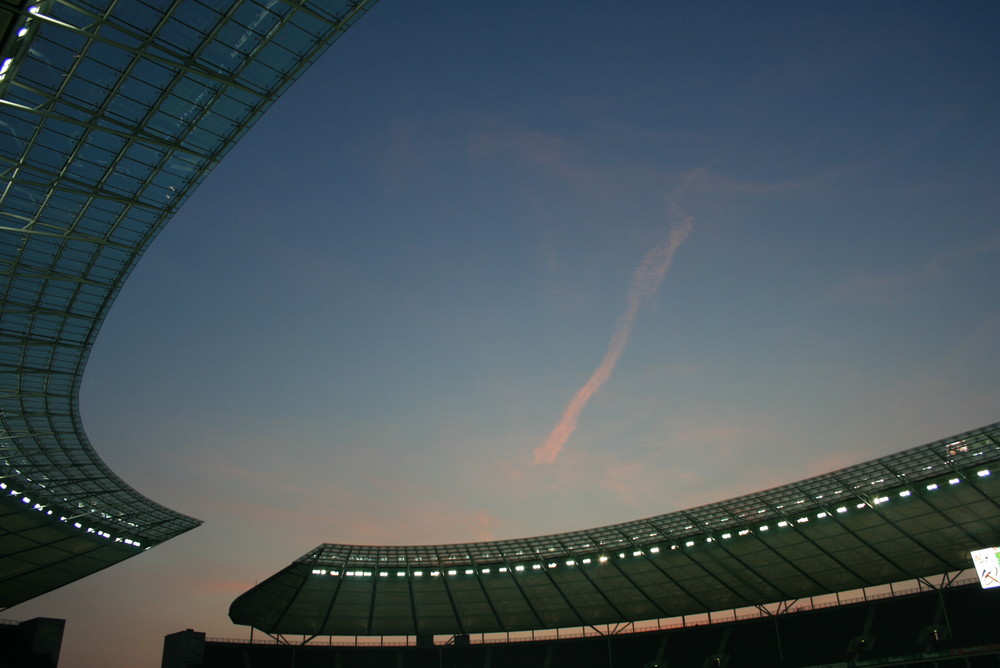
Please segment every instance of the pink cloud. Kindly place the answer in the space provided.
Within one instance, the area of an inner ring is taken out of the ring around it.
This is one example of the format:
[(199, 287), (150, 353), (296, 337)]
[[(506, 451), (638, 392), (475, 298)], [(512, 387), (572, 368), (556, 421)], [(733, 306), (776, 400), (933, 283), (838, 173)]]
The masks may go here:
[(604, 357), (590, 378), (570, 401), (562, 416), (543, 444), (536, 449), (534, 455), (534, 465), (554, 463), (565, 444), (575, 431), (581, 413), (592, 397), (610, 377), (628, 342), (640, 305), (654, 297), (672, 263), (676, 251), (687, 237), (692, 228), (692, 219), (686, 216), (680, 224), (671, 230), (666, 240), (649, 251), (633, 274), (632, 282), (626, 297), (626, 310), (620, 318)]

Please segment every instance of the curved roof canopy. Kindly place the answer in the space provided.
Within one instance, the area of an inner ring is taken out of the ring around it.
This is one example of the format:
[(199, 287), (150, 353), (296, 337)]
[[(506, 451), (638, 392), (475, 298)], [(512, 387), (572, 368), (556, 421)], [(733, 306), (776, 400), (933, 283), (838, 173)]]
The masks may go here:
[(78, 415), (78, 395), (84, 366), (100, 325), (123, 283), (145, 249), (185, 199), (249, 127), (315, 59), (372, 5), (375, 0), (200, 0), (42, 0), (35, 2), (0, 1), (0, 350), (0, 608), (11, 606), (126, 558), (200, 524), (144, 497), (111, 472), (91, 447)]
[(716, 611), (776, 602), (917, 578), (969, 568), (969, 550), (1000, 543), (1000, 422), (996, 424), (803, 481), (709, 505), (611, 526), (519, 540), (447, 545), (382, 547), (323, 544), (238, 598), (230, 608), (231, 620), (275, 634), (336, 635), (401, 635), (483, 633), (618, 623)]

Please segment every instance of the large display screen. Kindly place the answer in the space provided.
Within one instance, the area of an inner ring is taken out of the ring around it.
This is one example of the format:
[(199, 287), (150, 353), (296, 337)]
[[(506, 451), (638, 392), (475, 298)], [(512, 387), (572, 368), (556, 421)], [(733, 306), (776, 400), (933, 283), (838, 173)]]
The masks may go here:
[(984, 589), (996, 587), (1000, 586), (1000, 547), (991, 547), (971, 552), (975, 568), (981, 584)]

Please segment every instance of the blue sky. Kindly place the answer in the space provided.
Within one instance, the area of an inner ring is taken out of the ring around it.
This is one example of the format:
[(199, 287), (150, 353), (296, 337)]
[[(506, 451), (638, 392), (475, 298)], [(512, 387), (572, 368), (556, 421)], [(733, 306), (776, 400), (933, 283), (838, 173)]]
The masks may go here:
[[(566, 531), (663, 513), (800, 479), (996, 421), (1000, 398), (1000, 178), (1000, 53), (997, 3), (632, 3), (624, 10), (598, 2), (412, 3), (383, 0), (286, 94), (191, 198), (143, 259), (113, 308), (93, 352), (82, 392), (83, 421), (98, 452), (125, 480), (157, 501), (205, 520), (204, 526), (119, 566), (9, 611), (12, 617), (66, 617), (65, 664), (85, 667), (157, 665), (163, 635), (191, 627), (219, 637), (247, 637), (225, 614), (233, 598), (321, 543), (459, 543)], [(536, 464), (536, 453), (597, 369), (605, 371), (554, 458)], [(666, 272), (638, 282), (634, 275), (675, 234)]]

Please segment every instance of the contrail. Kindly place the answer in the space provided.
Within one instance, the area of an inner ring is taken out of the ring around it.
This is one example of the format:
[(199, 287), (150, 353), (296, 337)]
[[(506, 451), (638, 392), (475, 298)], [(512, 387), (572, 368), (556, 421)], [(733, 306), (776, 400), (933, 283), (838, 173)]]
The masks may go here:
[(656, 294), (673, 260), (674, 254), (687, 237), (692, 228), (692, 218), (688, 216), (682, 219), (681, 223), (671, 229), (667, 239), (649, 251), (634, 272), (626, 298), (626, 310), (619, 319), (610, 344), (601, 362), (590, 378), (568, 404), (561, 418), (542, 445), (534, 451), (534, 465), (554, 463), (566, 442), (576, 429), (579, 416), (590, 399), (610, 377), (627, 343), (640, 306)]

